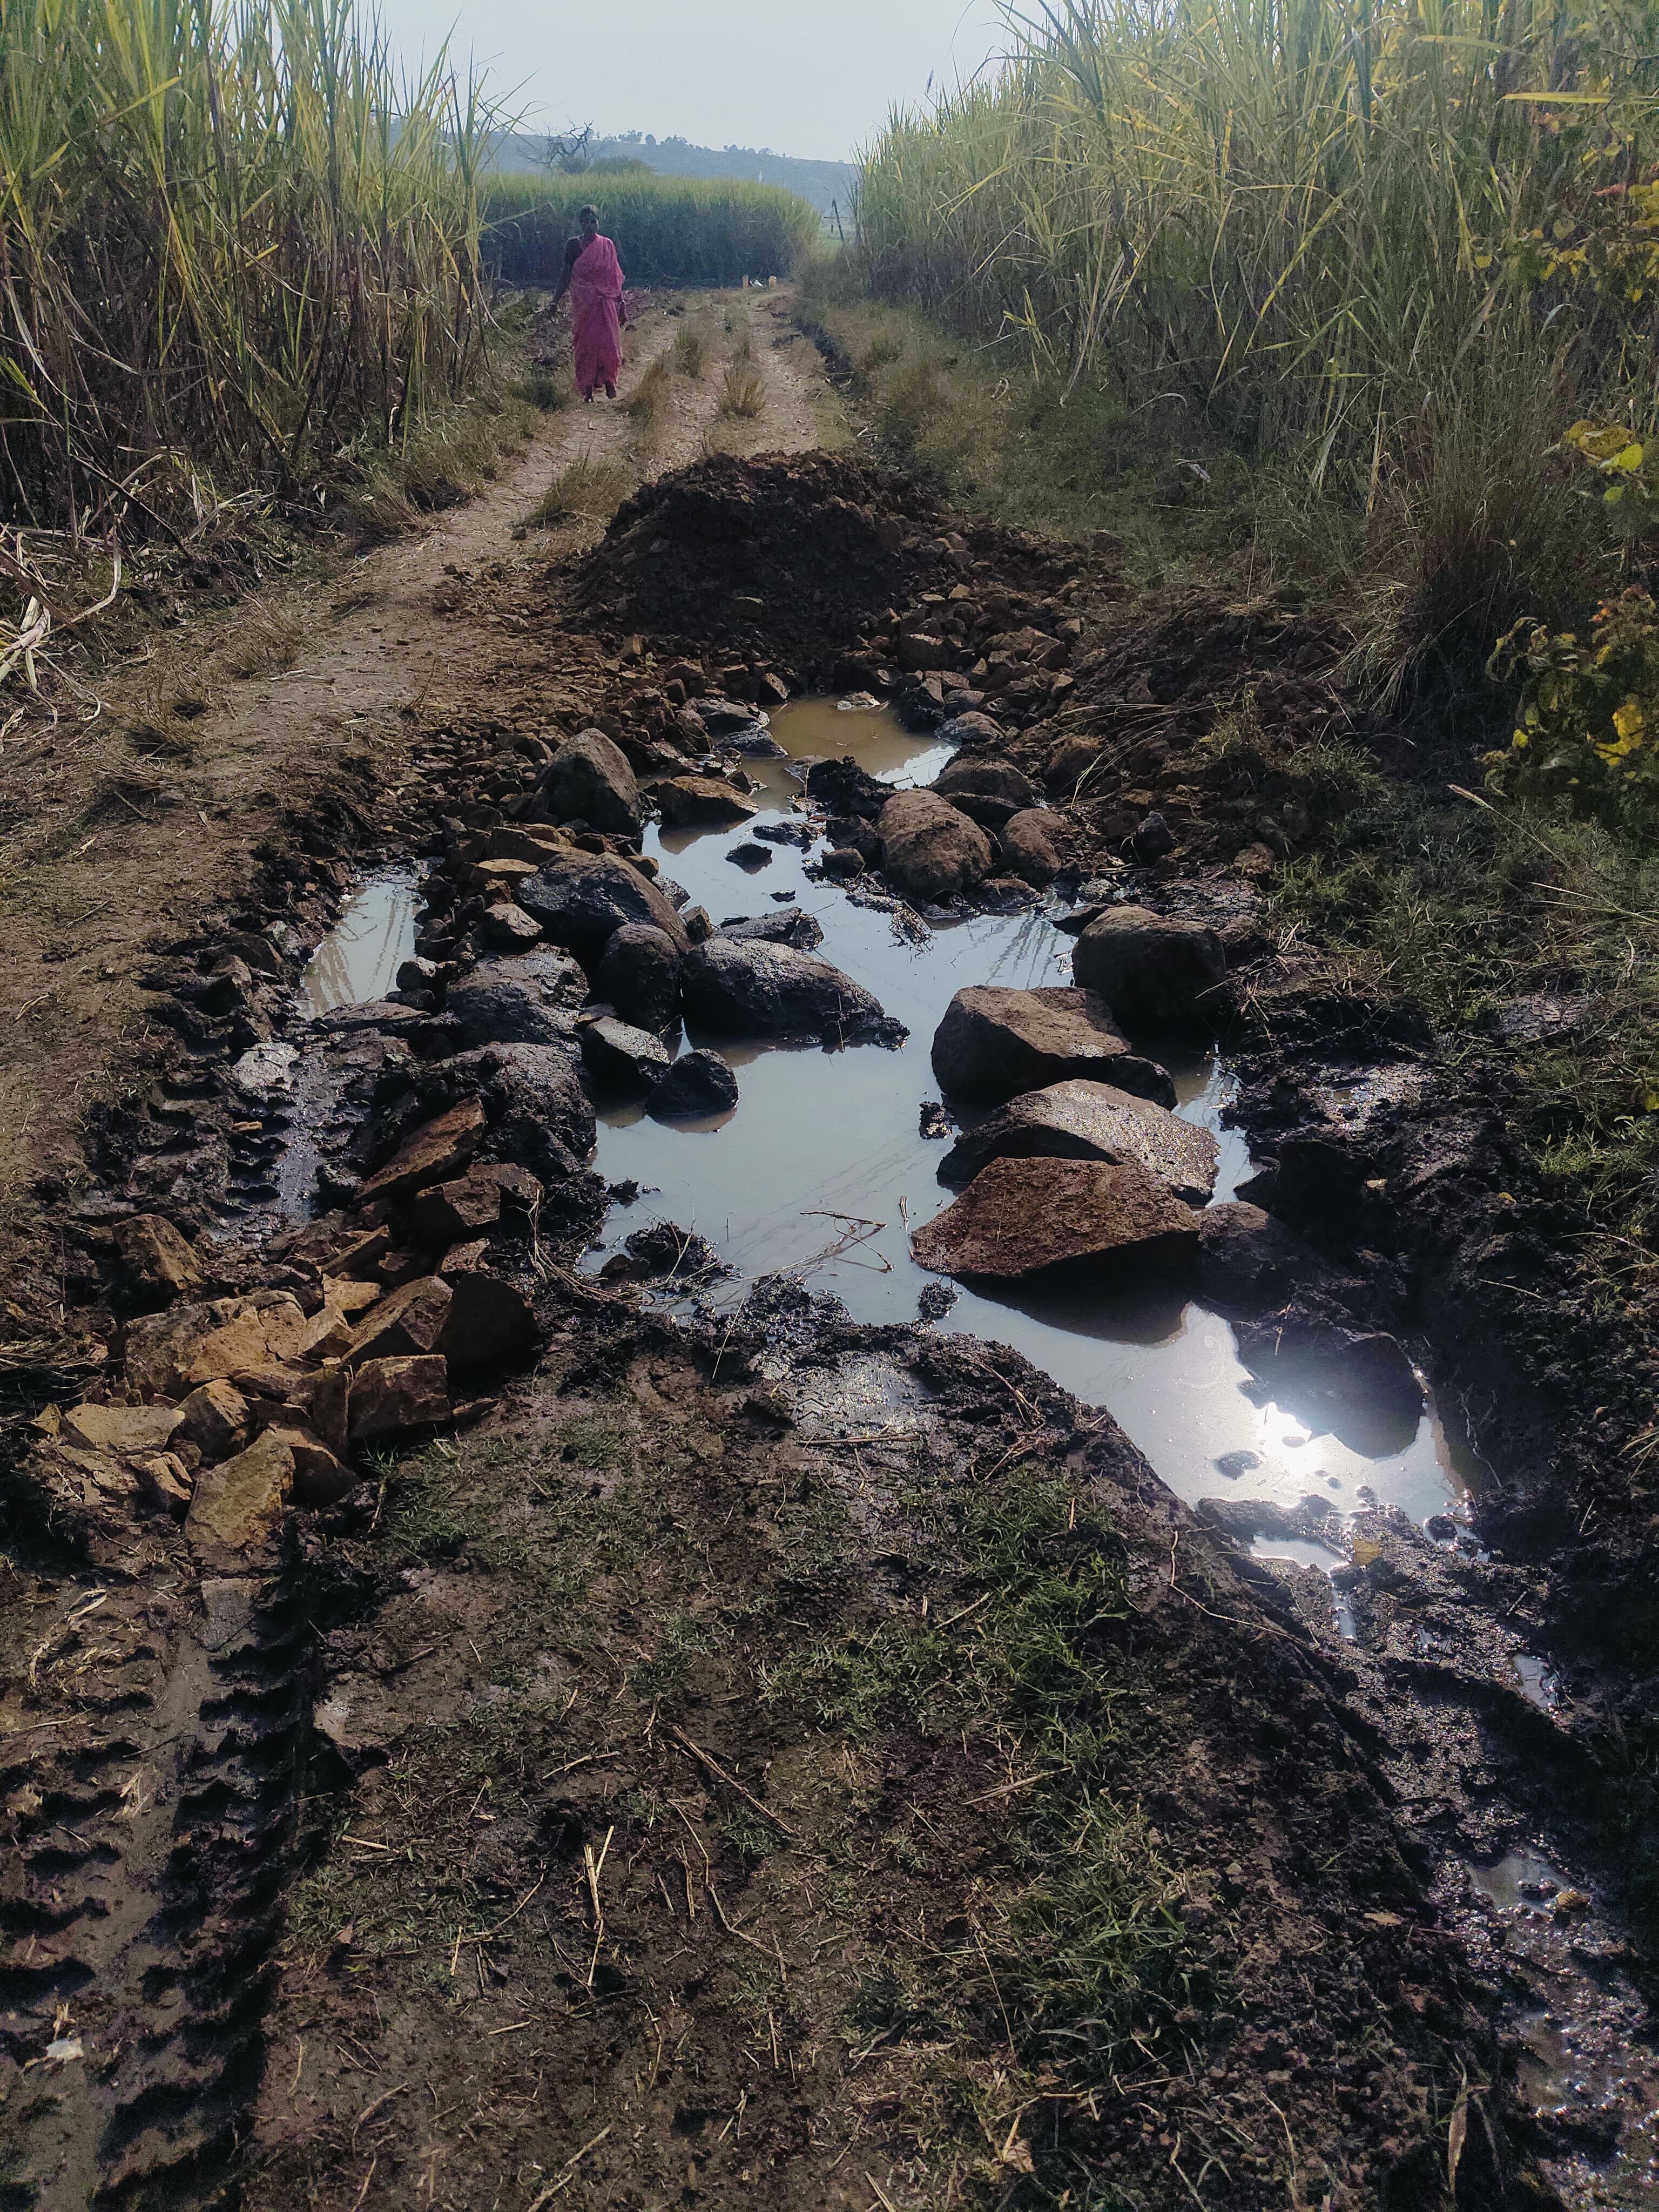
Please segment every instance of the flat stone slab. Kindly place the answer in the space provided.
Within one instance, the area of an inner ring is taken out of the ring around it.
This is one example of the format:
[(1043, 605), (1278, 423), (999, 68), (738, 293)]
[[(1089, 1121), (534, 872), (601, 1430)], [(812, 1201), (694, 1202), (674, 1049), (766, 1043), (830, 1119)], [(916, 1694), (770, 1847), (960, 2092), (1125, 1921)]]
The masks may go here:
[(1102, 1280), (1146, 1274), (1166, 1278), (1190, 1267), (1198, 1246), (1198, 1222), (1194, 1212), (1142, 1167), (1066, 1158), (1004, 1158), (992, 1161), (963, 1194), (912, 1237), (912, 1252), (920, 1267), (963, 1279), (1020, 1281), (1041, 1279), (1057, 1270)]
[(959, 1139), (939, 1165), (939, 1180), (955, 1184), (970, 1182), (994, 1158), (1042, 1157), (1076, 1158), (1144, 1167), (1190, 1205), (1206, 1205), (1215, 1183), (1218, 1147), (1212, 1133), (1152, 1102), (1104, 1083), (1075, 1079), (1017, 1097)]

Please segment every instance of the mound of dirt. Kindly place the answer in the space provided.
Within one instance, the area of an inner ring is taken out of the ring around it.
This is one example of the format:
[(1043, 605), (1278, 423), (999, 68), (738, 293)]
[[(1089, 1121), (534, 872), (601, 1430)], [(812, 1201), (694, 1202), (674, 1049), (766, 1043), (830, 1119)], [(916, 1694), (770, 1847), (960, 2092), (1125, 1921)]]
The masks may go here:
[(869, 617), (942, 567), (958, 573), (988, 557), (1006, 574), (1030, 568), (1046, 577), (1056, 554), (1024, 533), (962, 525), (913, 481), (851, 456), (817, 453), (750, 460), (717, 456), (646, 485), (620, 508), (605, 538), (580, 567), (578, 599), (656, 632), (719, 637), (761, 630), (774, 639), (825, 644), (851, 644)]

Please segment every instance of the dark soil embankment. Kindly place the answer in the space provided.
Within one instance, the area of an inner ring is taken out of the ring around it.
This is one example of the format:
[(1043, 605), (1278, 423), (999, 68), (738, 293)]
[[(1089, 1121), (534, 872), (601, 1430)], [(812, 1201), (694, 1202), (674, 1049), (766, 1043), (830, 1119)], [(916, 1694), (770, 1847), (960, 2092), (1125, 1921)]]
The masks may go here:
[[(454, 586), (502, 617), (503, 647), (474, 714), (430, 732), (398, 801), (438, 861), (421, 941), (434, 973), (325, 1048), (341, 1064), (327, 1189), (342, 1217), (296, 1243), (262, 1234), (287, 1109), (234, 1064), (291, 1034), (295, 962), (337, 891), (351, 819), (313, 823), (227, 928), (176, 945), (155, 980), (171, 1036), (154, 1091), (106, 1131), (94, 1175), (66, 1200), (65, 1291), (127, 1415), (143, 1312), (261, 1291), (293, 1340), (240, 1376), (270, 1434), (339, 1419), (340, 1485), (311, 1451), (307, 1501), (235, 1550), (171, 1517), (213, 1460), (127, 1453), (101, 1486), (47, 1415), (12, 1496), (33, 1517), (42, 1627), (8, 1620), (9, 1983), (0, 2087), (24, 2124), (18, 2189), (210, 2202), (231, 2176), (246, 2204), (530, 2203), (1041, 2204), (1390, 2207), (1549, 2203), (1516, 2138), (1492, 1990), (1473, 1978), (1428, 1894), (1433, 1861), (1382, 1766), (1391, 1750), (1271, 1576), (1173, 1502), (1118, 1431), (1006, 1352), (860, 1328), (775, 1283), (732, 1321), (677, 1325), (573, 1272), (604, 1193), (582, 1165), (580, 1101), (538, 1115), (455, 1012), (488, 930), (509, 929), (514, 838), (534, 838), (552, 740), (597, 726), (644, 779), (687, 769), (686, 702), (866, 680), (922, 719), (990, 708), (1034, 763), (1086, 680), (1087, 633), (1119, 596), (1109, 567), (919, 510), (913, 488), (848, 461), (694, 469), (571, 579), (552, 571), (513, 601), (476, 576)], [(404, 1419), (376, 1432), (328, 1396), (343, 1283), (383, 1315), (378, 1407), (407, 1389)], [(477, 1282), (545, 1348), (515, 1376), (453, 1331)], [(536, 1176), (543, 1212), (462, 1241), (481, 1164)], [(1433, 1276), (1400, 1230), (1375, 1279), (1407, 1312)], [(1273, 978), (1243, 896), (1231, 939), (1257, 1004)], [(865, 549), (871, 599), (835, 591), (837, 532)], [(1060, 826), (1068, 858), (1104, 857), (1108, 839), (1085, 807)], [(751, 546), (788, 556), (776, 632)], [(574, 848), (626, 868), (626, 833), (578, 831)], [(1173, 858), (1144, 887), (1173, 902), (1183, 883)], [(1361, 1007), (1345, 1037), (1395, 1034)], [(745, 524), (699, 536), (708, 503)], [(1321, 992), (1280, 977), (1302, 1019)], [(443, 1145), (409, 1170), (441, 1110)]]

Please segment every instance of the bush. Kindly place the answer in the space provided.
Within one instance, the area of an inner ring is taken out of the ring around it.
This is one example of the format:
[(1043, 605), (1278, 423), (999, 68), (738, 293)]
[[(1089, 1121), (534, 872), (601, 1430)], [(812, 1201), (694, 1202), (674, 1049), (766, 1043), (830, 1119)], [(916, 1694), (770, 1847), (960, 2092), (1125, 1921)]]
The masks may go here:
[(1553, 633), (1529, 617), (1498, 642), (1489, 671), (1499, 681), (1522, 679), (1516, 726), (1508, 750), (1488, 755), (1488, 784), (1501, 795), (1541, 794), (1565, 797), (1577, 815), (1610, 823), (1651, 819), (1659, 797), (1659, 766), (1654, 740), (1659, 731), (1659, 611), (1650, 595), (1634, 586), (1597, 609), (1587, 647), (1571, 632)]
[(483, 187), (484, 258), (496, 276), (515, 284), (555, 285), (562, 271), (565, 243), (577, 231), (577, 211), (590, 200), (599, 207), (602, 228), (613, 240), (630, 283), (681, 286), (732, 284), (744, 277), (791, 274), (817, 236), (818, 216), (809, 203), (783, 188), (744, 182), (647, 176), (606, 177), (599, 189), (590, 179), (507, 176)]

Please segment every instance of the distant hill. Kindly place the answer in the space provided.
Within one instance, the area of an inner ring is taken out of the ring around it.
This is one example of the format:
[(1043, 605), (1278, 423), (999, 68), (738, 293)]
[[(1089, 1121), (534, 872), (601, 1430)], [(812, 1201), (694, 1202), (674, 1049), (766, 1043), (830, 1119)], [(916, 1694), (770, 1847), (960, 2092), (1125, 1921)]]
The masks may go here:
[[(591, 161), (640, 160), (659, 175), (704, 178), (738, 178), (784, 186), (800, 194), (826, 216), (834, 199), (845, 220), (855, 168), (848, 162), (807, 160), (777, 154), (770, 149), (730, 147), (720, 149), (696, 145), (679, 137), (659, 140), (636, 131), (592, 141), (586, 151)], [(504, 169), (533, 172), (542, 167), (547, 140), (521, 133), (504, 139), (497, 149), (497, 165)]]

